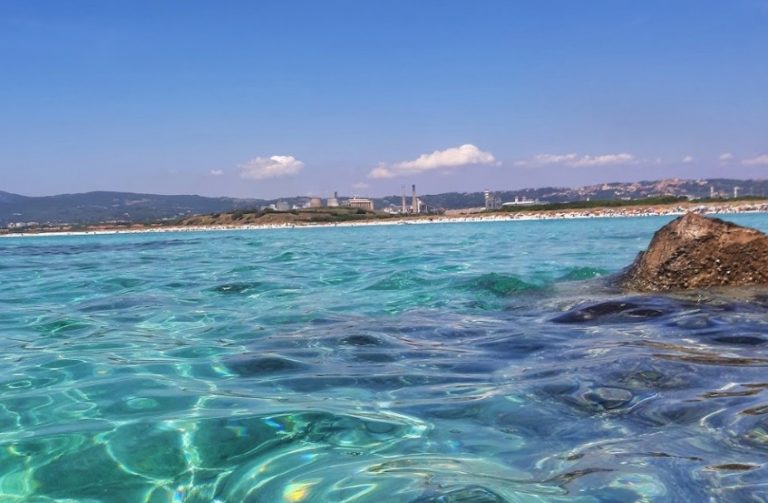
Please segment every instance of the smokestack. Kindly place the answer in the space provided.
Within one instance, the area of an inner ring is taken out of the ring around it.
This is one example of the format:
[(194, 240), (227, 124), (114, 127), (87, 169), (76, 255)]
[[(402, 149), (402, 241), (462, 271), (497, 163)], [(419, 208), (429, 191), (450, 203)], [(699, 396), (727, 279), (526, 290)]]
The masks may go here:
[(402, 190), (401, 213), (404, 214), (406, 213), (406, 189), (405, 185), (401, 185)]
[(338, 200), (338, 192), (336, 191), (334, 191), (334, 198)]
[(419, 213), (418, 201), (416, 191), (416, 187), (414, 183), (412, 186), (412, 212), (415, 213)]

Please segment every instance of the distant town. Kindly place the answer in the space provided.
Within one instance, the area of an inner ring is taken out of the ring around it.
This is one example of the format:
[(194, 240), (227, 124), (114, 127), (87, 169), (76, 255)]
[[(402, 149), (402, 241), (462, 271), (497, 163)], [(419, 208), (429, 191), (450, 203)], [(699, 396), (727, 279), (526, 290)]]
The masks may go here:
[(515, 211), (565, 203), (611, 201), (638, 201), (654, 198), (670, 197), (685, 200), (729, 200), (747, 198), (764, 198), (768, 192), (768, 180), (703, 179), (697, 180), (667, 179), (626, 183), (610, 183), (574, 188), (543, 187), (509, 191), (487, 190), (480, 192), (420, 195), (415, 184), (403, 186), (400, 194), (381, 198), (367, 197), (363, 195), (341, 196), (336, 192), (327, 197), (311, 197), (301, 196), (271, 200), (203, 197), (183, 195), (159, 195), (112, 192), (95, 192), (42, 197), (29, 197), (0, 191), (0, 230), (7, 232), (40, 229), (66, 229), (86, 225), (166, 224), (181, 221), (193, 216), (235, 211), (285, 212), (330, 210), (347, 208), (382, 216), (410, 216), (467, 214), (500, 211)]

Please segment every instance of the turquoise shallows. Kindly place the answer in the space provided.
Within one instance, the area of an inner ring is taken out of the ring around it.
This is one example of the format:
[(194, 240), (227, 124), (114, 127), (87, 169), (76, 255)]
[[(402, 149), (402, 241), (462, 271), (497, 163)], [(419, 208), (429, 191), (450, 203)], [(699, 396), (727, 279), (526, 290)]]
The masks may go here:
[[(5, 238), (0, 246), (0, 502), (386, 502), (399, 503), (496, 502), (761, 501), (768, 460), (768, 294), (759, 290), (740, 290), (724, 295), (647, 296), (623, 295), (607, 287), (605, 278), (629, 263), (668, 218), (607, 219), (268, 230), (257, 231)], [(768, 214), (726, 217), (768, 231)]]

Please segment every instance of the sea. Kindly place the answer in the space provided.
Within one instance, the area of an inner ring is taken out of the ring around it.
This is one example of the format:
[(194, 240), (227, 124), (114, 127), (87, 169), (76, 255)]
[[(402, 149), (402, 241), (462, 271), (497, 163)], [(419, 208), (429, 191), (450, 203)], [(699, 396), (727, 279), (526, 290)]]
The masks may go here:
[[(738, 289), (669, 295), (622, 293), (612, 286), (612, 277), (628, 265), (672, 216), (234, 231), (2, 238), (0, 253), (0, 502), (262, 502), (267, 503), (768, 502), (768, 289)], [(728, 215), (727, 220), (768, 231), (768, 214)]]

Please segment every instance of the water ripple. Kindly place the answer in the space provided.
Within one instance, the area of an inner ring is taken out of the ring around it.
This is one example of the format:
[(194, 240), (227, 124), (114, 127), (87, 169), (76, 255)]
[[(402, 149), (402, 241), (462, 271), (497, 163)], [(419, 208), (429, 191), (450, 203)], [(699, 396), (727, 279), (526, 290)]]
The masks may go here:
[[(4, 501), (251, 502), (445, 503), (449, 502), (764, 501), (768, 445), (768, 300), (768, 291), (751, 289), (672, 296), (621, 295), (602, 280), (630, 261), (663, 219), (410, 226), (357, 229), (314, 229), (211, 234), (60, 237), (1, 240), (0, 336), (0, 499)], [(768, 227), (765, 216), (741, 217), (752, 225)]]

